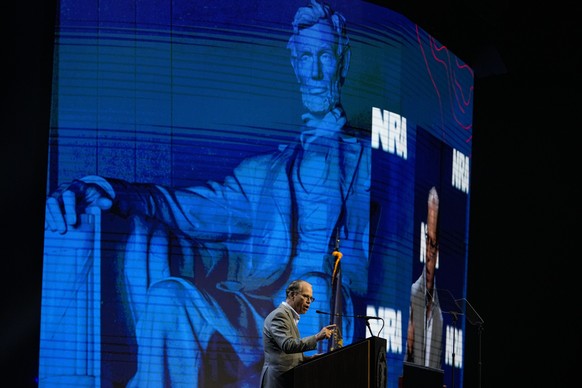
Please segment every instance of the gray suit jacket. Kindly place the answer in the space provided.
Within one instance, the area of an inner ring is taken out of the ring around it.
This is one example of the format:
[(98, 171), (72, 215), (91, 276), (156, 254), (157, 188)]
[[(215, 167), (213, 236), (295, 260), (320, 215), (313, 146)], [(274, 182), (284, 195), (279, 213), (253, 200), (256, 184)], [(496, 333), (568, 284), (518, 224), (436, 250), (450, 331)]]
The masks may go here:
[(315, 349), (317, 341), (314, 334), (304, 338), (300, 338), (300, 334), (297, 326), (294, 321), (293, 314), (290, 308), (281, 304), (267, 316), (264, 321), (262, 337), (263, 341), (264, 355), (265, 359), (261, 375), (261, 388), (290, 388), (292, 383), (290, 374), (284, 373), (292, 369), (307, 359), (303, 352)]

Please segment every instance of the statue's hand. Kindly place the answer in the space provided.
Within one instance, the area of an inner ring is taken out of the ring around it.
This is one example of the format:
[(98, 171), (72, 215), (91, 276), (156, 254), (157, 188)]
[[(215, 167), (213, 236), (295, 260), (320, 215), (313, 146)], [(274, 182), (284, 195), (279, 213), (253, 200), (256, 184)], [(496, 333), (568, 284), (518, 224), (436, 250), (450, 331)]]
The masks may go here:
[(103, 210), (107, 210), (111, 208), (115, 194), (111, 186), (104, 178), (96, 176), (88, 176), (63, 186), (53, 193), (47, 200), (45, 206), (45, 230), (55, 231), (62, 234), (66, 233), (68, 228), (77, 225), (78, 214), (85, 212), (88, 207), (97, 207)]

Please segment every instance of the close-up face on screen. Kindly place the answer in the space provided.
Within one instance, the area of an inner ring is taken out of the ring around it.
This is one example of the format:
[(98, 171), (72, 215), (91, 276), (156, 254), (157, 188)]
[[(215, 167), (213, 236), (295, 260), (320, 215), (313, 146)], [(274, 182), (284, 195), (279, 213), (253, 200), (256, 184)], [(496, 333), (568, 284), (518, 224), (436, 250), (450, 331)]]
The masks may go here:
[(303, 280), (312, 285), (310, 302), (297, 325), (302, 337), (314, 335), (331, 322), (337, 324), (336, 336), (304, 354), (334, 353), (376, 337), (386, 346), (384, 380), (386, 387), (397, 388), (415, 368), (428, 371), (441, 386), (463, 388), (465, 326), (467, 283), (474, 77), (472, 69), (419, 25), (389, 8), (365, 1), (177, 0), (107, 2), (60, 0), (56, 17), (47, 176), (39, 365), (40, 387), (183, 387), (260, 387), (265, 360), (262, 326), (269, 313), (286, 300), (286, 289), (293, 280)]

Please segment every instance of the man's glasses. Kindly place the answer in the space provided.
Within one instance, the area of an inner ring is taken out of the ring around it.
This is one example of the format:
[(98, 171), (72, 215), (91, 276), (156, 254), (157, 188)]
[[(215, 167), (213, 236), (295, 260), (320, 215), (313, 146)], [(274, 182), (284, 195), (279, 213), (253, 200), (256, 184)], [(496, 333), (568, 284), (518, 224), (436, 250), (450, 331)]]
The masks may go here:
[(300, 295), (305, 299), (309, 301), (311, 303), (313, 303), (315, 300), (315, 298), (305, 294), (298, 294)]

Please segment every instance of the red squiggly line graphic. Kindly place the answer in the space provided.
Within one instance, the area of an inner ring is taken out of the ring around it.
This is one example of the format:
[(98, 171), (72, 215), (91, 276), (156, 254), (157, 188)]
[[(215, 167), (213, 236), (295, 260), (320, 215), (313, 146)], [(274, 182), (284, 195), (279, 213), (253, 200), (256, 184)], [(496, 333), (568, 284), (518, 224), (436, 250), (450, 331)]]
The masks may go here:
[[(441, 114), (441, 128), (443, 139), (445, 136), (443, 105), (443, 96), (435, 80), (431, 66), (432, 63), (440, 64), (445, 72), (449, 91), (448, 96), (449, 99), (448, 104), (453, 120), (465, 131), (472, 131), (472, 120), (467, 124), (463, 118), (463, 114), (472, 114), (466, 110), (471, 104), (473, 97), (474, 87), (472, 83), (468, 90), (464, 90), (462, 84), (459, 80), (459, 75), (464, 72), (469, 72), (472, 80), (474, 74), (471, 68), (467, 65), (460, 62), (458, 58), (454, 56), (454, 65), (451, 67), (451, 55), (446, 46), (437, 44), (436, 40), (432, 36), (428, 35), (429, 39), (429, 46), (433, 62), (429, 61), (422, 43), (420, 27), (416, 25), (417, 42), (427, 70), (439, 102)], [(469, 143), (472, 138), (472, 133), (470, 132), (464, 142)]]

